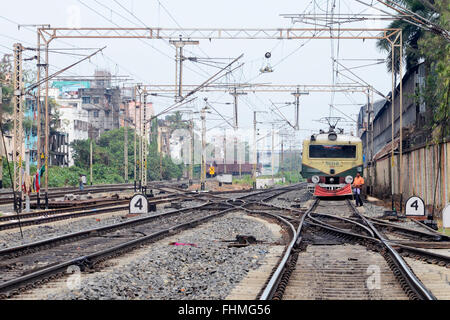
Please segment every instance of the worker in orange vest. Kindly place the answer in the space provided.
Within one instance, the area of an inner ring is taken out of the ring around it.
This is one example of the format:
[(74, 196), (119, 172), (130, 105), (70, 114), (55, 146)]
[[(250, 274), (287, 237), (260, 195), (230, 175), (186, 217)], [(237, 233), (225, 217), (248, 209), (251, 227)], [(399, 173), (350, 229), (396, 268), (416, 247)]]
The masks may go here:
[(363, 177), (361, 177), (360, 173), (356, 173), (356, 176), (353, 182), (353, 191), (355, 195), (356, 204), (357, 208), (359, 206), (363, 206), (363, 203), (361, 199), (361, 194), (362, 186), (364, 185), (364, 181)]

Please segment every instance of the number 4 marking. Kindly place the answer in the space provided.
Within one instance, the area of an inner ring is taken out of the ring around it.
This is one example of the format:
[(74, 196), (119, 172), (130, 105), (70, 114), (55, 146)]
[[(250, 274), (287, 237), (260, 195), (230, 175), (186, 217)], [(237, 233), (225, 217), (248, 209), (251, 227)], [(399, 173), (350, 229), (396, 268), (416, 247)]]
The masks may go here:
[(138, 208), (140, 209), (138, 210), (142, 210), (143, 205), (142, 200), (142, 198), (139, 198), (137, 202), (135, 203), (135, 207)]
[(415, 200), (410, 206), (410, 207), (415, 208), (416, 212), (418, 209), (419, 205), (418, 204), (418, 200)]

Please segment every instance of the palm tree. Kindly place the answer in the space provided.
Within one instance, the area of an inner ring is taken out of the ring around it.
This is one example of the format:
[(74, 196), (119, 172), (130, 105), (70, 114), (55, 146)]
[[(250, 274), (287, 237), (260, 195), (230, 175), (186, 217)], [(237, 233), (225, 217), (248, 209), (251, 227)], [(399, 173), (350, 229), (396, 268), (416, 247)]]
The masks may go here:
[[(406, 70), (409, 70), (416, 65), (422, 56), (419, 50), (419, 40), (423, 38), (426, 32), (420, 27), (412, 24), (402, 19), (395, 20), (389, 24), (388, 28), (393, 28), (402, 29), (403, 45), (403, 52), (404, 62), (406, 62)], [(431, 6), (424, 4), (424, 0), (393, 0), (391, 1), (397, 3), (411, 11), (429, 20), (434, 21), (437, 19), (437, 13)], [(386, 61), (388, 71), (392, 73), (392, 50), (391, 45), (388, 40), (384, 39), (377, 40), (377, 48), (388, 53)], [(398, 62), (399, 49), (394, 50), (395, 72), (397, 74), (399, 70), (399, 60)]]

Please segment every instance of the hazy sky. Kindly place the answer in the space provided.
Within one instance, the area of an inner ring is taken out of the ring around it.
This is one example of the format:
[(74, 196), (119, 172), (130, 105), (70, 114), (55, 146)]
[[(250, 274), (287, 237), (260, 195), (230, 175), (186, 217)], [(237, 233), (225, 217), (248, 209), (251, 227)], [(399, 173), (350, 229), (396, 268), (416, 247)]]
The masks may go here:
[[(279, 14), (310, 12), (323, 13), (333, 0), (271, 1), (264, 0), (254, 1), (230, 0), (226, 1), (202, 0), (180, 1), (158, 0), (118, 0), (133, 16), (113, 0), (17, 0), (3, 2), (0, 14), (0, 54), (6, 53), (19, 38), (24, 46), (36, 46), (36, 27), (23, 27), (18, 30), (17, 24), (49, 24), (53, 27), (67, 27), (77, 23), (82, 27), (113, 27), (117, 25), (124, 27), (156, 27), (192, 27), (263, 28), (286, 27), (313, 27), (309, 25), (291, 24), (290, 20), (283, 18)], [(247, 82), (281, 84), (332, 84), (331, 50), (332, 42), (327, 40), (214, 40), (200, 42), (199, 46), (186, 47), (185, 56), (220, 58), (234, 58), (243, 53), (244, 67), (236, 71), (227, 80), (231, 82)], [(51, 48), (62, 48), (71, 46), (98, 48), (107, 46), (104, 52), (70, 70), (66, 75), (91, 75), (96, 68), (106, 68), (114, 74), (129, 75), (136, 82), (155, 84), (173, 84), (175, 75), (174, 49), (164, 40), (107, 39), (56, 41), (51, 43)], [(268, 122), (279, 118), (269, 111), (270, 100), (277, 103), (294, 101), (291, 94), (252, 94), (239, 98), (239, 117), (240, 127), (252, 128), (253, 110), (266, 110), (270, 113), (258, 115), (258, 120), (266, 122), (259, 127), (271, 127)], [(297, 141), (311, 134), (310, 130), (327, 127), (315, 121), (329, 115), (329, 106), (332, 93), (312, 93), (301, 97), (300, 118), (300, 131), (296, 132)], [(334, 56), (340, 59), (384, 58), (385, 54), (375, 49), (375, 40), (334, 40)], [(383, 63), (374, 66), (354, 69), (355, 73), (386, 95), (390, 90), (391, 78)], [(199, 84), (219, 69), (186, 61), (183, 80), (184, 84)], [(227, 117), (232, 117), (232, 106), (221, 103), (234, 101), (228, 93), (216, 94), (201, 94), (192, 107), (198, 110), (203, 104), (203, 97), (208, 97), (209, 101)], [(340, 104), (365, 103), (365, 96), (361, 94), (337, 94), (333, 97), (337, 107), (351, 117), (355, 119), (360, 107)], [(335, 13), (377, 13), (353, 0), (336, 0)], [(51, 53), (50, 58), (52, 72), (79, 59), (81, 57)], [(153, 98), (156, 112), (171, 104), (173, 100), (165, 98)], [(373, 63), (377, 61), (343, 61), (344, 66), (351, 67)], [(260, 74), (259, 69), (269, 63), (274, 67), (274, 73)], [(211, 127), (220, 123), (218, 115), (211, 114), (207, 125)], [(293, 122), (293, 105), (280, 109)], [(382, 25), (361, 23), (342, 26), (351, 27), (377, 27)], [(344, 76), (338, 76), (336, 82), (350, 82)], [(270, 60), (264, 58), (265, 52), (271, 52), (272, 56)], [(90, 51), (72, 51), (79, 55)], [(339, 112), (333, 112), (333, 116), (340, 116)], [(151, 46), (159, 49), (162, 53), (158, 52)], [(24, 55), (32, 55), (31, 51)]]

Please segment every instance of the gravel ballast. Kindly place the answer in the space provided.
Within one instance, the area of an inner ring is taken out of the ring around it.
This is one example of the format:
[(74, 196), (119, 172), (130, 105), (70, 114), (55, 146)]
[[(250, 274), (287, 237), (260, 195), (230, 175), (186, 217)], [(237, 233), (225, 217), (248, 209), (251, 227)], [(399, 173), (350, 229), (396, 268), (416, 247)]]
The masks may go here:
[[(131, 220), (162, 213), (174, 211), (174, 208), (164, 208), (165, 204), (157, 206), (157, 212), (151, 212), (147, 214), (142, 214), (138, 216), (124, 219), (124, 217), (128, 212), (128, 210), (102, 214), (91, 216), (62, 220), (40, 225), (28, 226), (23, 228), (23, 238), (22, 240), (19, 228), (8, 230), (0, 231), (0, 249), (12, 247), (37, 241), (55, 237), (92, 228), (99, 227)], [(186, 202), (183, 202), (183, 208), (198, 206), (204, 203), (199, 201), (190, 201)]]
[[(108, 262), (106, 267), (101, 271), (90, 274), (81, 273), (81, 286), (74, 290), (69, 290), (63, 280), (59, 285), (50, 288), (36, 289), (34, 293), (18, 298), (55, 299), (224, 299), (230, 292), (245, 276), (249, 270), (257, 269), (260, 265), (268, 251), (270, 244), (282, 244), (280, 233), (271, 231), (267, 221), (246, 216), (244, 212), (233, 212), (192, 229), (184, 231), (176, 235), (161, 240)], [(228, 240), (234, 240), (237, 235), (252, 235), (265, 242), (242, 247), (228, 247)], [(183, 243), (186, 245), (171, 245), (172, 242)]]
[(304, 188), (299, 188), (299, 189), (288, 192), (276, 197), (267, 202), (267, 203), (275, 205), (281, 207), (286, 208), (290, 208), (294, 205), (302, 205), (308, 200), (312, 198), (312, 194), (311, 193), (307, 191), (306, 187)]

